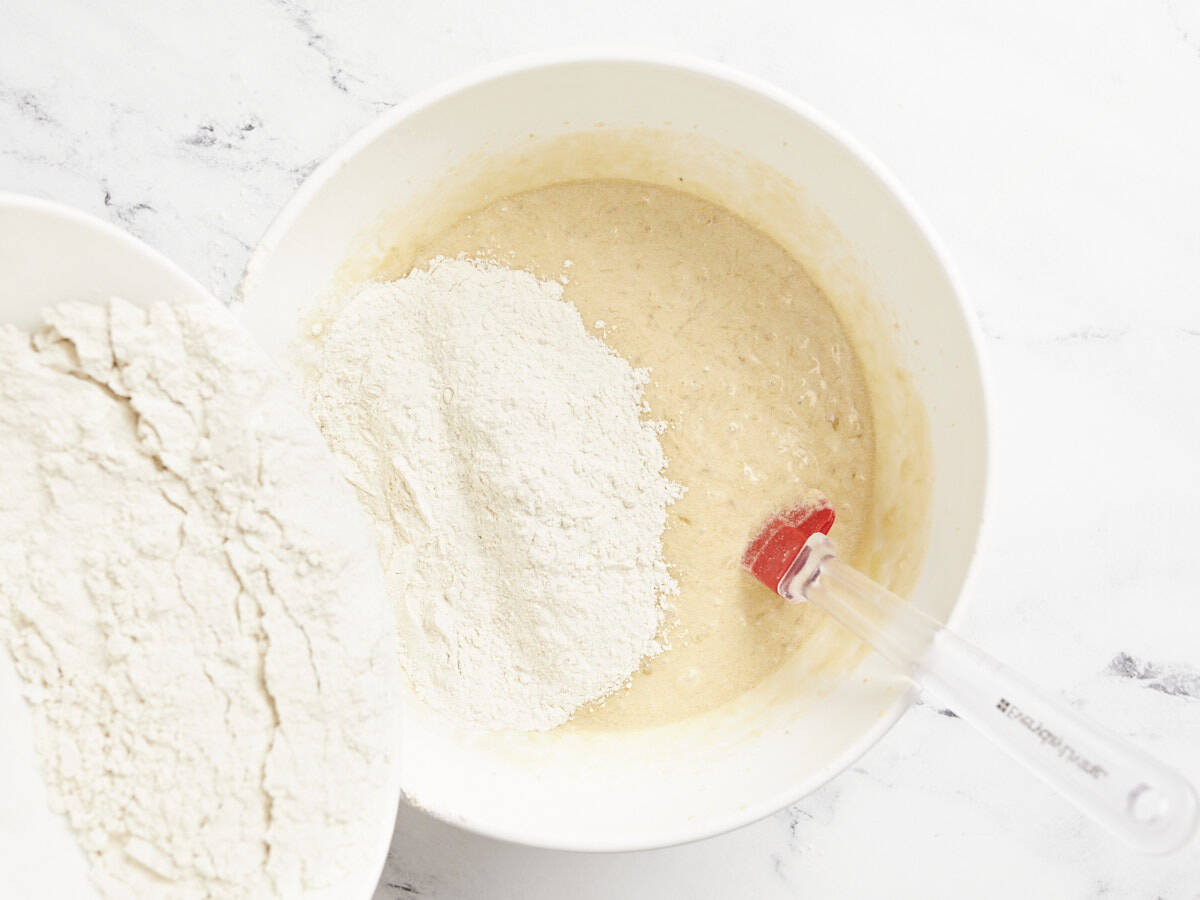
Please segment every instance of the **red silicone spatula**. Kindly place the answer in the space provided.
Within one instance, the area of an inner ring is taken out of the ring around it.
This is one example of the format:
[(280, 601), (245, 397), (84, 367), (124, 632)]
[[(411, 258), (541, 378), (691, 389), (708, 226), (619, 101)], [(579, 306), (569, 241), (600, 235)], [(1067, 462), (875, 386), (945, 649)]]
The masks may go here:
[(1198, 805), (1195, 793), (1182, 776), (1125, 740), (1093, 724), (1056, 697), (1043, 692), (924, 613), (839, 559), (827, 534), (834, 522), (834, 510), (826, 500), (811, 500), (769, 520), (746, 550), (742, 563), (756, 578), (790, 602), (812, 602), (900, 667), (916, 685), (1040, 775), (1082, 810), (1142, 852), (1165, 853), (1180, 848), (1195, 832)]

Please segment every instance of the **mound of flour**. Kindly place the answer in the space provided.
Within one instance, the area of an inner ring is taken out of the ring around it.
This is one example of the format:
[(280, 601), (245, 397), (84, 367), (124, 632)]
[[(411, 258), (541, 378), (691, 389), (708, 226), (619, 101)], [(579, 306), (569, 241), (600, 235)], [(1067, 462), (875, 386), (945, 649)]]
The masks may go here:
[(395, 642), (381, 576), (366, 524), (320, 438), (252, 344), (220, 307), (157, 305), (149, 312), (115, 300), (108, 306), (72, 304), (51, 311), (46, 329), (34, 335), (0, 327), (0, 646), (8, 647), (33, 715), (36, 751), (53, 809), (66, 815), (91, 863), (93, 880), (106, 896), (163, 898), (292, 897), (337, 881), (377, 862), (379, 823), (388, 819), (390, 769), (396, 764)]
[(680, 490), (666, 478), (657, 424), (644, 418), (647, 371), (633, 368), (586, 329), (576, 309), (562, 300), (562, 287), (504, 267), (465, 259), (438, 259), (396, 282), (367, 285), (317, 329), (309, 365), (311, 410), (373, 521), (390, 594), (397, 608), (403, 647), (402, 663), (421, 698), (450, 715), (488, 728), (547, 729), (562, 723), (579, 707), (622, 686), (645, 658), (657, 652), (664, 597), (676, 589), (661, 553), (668, 506)]

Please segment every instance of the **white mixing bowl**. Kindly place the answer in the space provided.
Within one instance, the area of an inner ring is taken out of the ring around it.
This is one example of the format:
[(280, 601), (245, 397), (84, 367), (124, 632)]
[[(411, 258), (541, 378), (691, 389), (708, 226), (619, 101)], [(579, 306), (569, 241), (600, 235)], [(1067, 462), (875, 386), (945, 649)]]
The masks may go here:
[[(422, 197), (527, 149), (570, 133), (654, 129), (677, 149), (637, 160), (610, 158), (599, 163), (595, 173), (638, 177), (644, 171), (718, 171), (713, 190), (751, 221), (794, 213), (795, 221), (769, 223), (786, 244), (789, 228), (805, 230), (805, 263), (835, 299), (856, 284), (894, 325), (899, 353), (927, 407), (936, 475), (926, 563), (911, 600), (939, 617), (949, 616), (965, 583), (980, 526), (985, 498), (987, 434), (984, 391), (975, 330), (935, 237), (911, 202), (879, 165), (819, 114), (773, 87), (716, 65), (654, 56), (573, 53), (513, 61), (467, 77), (388, 112), (349, 142), (309, 178), (270, 229), (249, 264), (242, 288), (242, 320), (269, 350), (283, 358), (308, 307), (368, 275), (391, 243), (401, 240)], [(659, 728), (616, 734), (472, 735), (438, 722), (415, 701), (408, 706), (402, 779), (410, 801), (444, 820), (487, 835), (537, 846), (587, 850), (645, 849), (704, 837), (753, 821), (805, 796), (849, 765), (895, 723), (910, 701), (906, 682), (878, 658), (868, 655), (850, 673), (806, 679), (802, 659), (786, 666), (758, 690), (714, 713)], [(569, 162), (529, 168), (522, 183), (530, 186), (580, 174)], [(765, 168), (799, 186), (786, 204), (750, 176)], [(723, 168), (691, 157), (688, 142), (723, 147)]]
[[(25, 196), (0, 192), (0, 322), (31, 331), (43, 325), (42, 309), (69, 301), (105, 302), (116, 296), (142, 307), (161, 302), (218, 304), (211, 294), (172, 261), (119, 228), (67, 206)], [(33, 723), (7, 649), (0, 646), (0, 720), (3, 724), (0, 757), (0, 896), (36, 897), (48, 900), (80, 900), (99, 896), (88, 880), (87, 862), (64, 818), (51, 812), (34, 757)], [(391, 838), (398, 784), (391, 784), (369, 811), (376, 829), (371, 868), (352, 873), (327, 889), (306, 893), (308, 900), (342, 900), (373, 895)]]
[[(197, 282), (160, 254), (114, 226), (64, 206), (29, 197), (0, 193), (0, 322), (30, 330), (42, 326), (42, 308), (73, 300), (105, 302), (114, 295), (142, 305), (165, 299), (187, 302), (215, 302)], [(0, 648), (0, 721), (4, 721), (5, 737), (0, 743), (0, 864), (6, 895), (19, 897), (86, 898), (98, 896), (88, 881), (86, 862), (64, 819), (50, 811), (34, 757), (32, 721), (6, 648)]]

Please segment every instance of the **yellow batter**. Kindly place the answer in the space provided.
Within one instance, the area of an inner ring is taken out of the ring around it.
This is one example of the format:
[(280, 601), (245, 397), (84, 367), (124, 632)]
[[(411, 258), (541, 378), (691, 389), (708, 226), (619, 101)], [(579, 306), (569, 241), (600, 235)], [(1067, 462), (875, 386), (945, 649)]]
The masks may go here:
[(670, 478), (688, 490), (672, 507), (664, 552), (681, 587), (666, 634), (672, 649), (649, 661), (627, 689), (577, 713), (572, 727), (614, 729), (664, 723), (709, 710), (742, 694), (778, 668), (819, 621), (819, 611), (787, 605), (742, 572), (738, 563), (745, 543), (767, 516), (816, 486), (832, 500), (839, 516), (834, 535), (845, 558), (855, 561), (873, 502), (875, 447), (870, 397), (862, 369), (836, 313), (799, 264), (778, 243), (728, 210), (683, 192), (639, 182), (609, 179), (561, 183), (500, 199), (471, 214), (420, 247), (397, 251), (376, 274), (395, 278), (436, 255), (469, 254), (566, 282), (565, 293), (594, 332), (634, 365), (652, 369), (647, 395), (653, 417), (670, 423), (662, 438)]

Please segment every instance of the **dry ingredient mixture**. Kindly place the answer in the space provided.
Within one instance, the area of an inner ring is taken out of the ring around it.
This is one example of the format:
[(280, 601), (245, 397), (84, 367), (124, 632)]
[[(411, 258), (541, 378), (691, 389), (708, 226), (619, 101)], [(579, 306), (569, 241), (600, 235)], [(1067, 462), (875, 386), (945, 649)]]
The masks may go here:
[(647, 661), (630, 686), (575, 716), (577, 727), (619, 730), (672, 722), (731, 702), (778, 669), (823, 622), (820, 610), (785, 604), (739, 568), (744, 544), (770, 514), (790, 505), (808, 488), (819, 487), (838, 508), (837, 543), (844, 556), (872, 573), (875, 548), (905, 545), (894, 536), (921, 525), (902, 516), (874, 524), (876, 447), (871, 399), (864, 371), (833, 306), (796, 260), (777, 241), (728, 210), (680, 190), (620, 179), (560, 183), (496, 200), (434, 237), (427, 246), (386, 261), (379, 274), (391, 278), (440, 255), (487, 258), (551, 281), (565, 280), (563, 298), (579, 310), (586, 326), (634, 366), (651, 371), (645, 394), (653, 417), (668, 424), (661, 436), (670, 478), (687, 490), (670, 508), (662, 548), (678, 587), (666, 633), (671, 648)]
[(628, 681), (643, 659), (659, 651), (664, 598), (676, 591), (661, 552), (668, 505), (681, 493), (665, 476), (659, 425), (645, 417), (646, 371), (633, 368), (586, 329), (577, 311), (562, 299), (562, 284), (467, 259), (438, 258), (396, 282), (367, 285), (312, 331), (310, 409), (371, 518), (400, 625), (403, 664), (420, 697), (455, 718), (491, 728), (546, 729), (563, 723), (582, 704), (605, 696)]
[(72, 304), (51, 311), (46, 329), (34, 335), (0, 327), (0, 644), (10, 652), (33, 715), (36, 749), (52, 806), (67, 817), (91, 863), (94, 883), (109, 897), (194, 898), (288, 896), (333, 883), (372, 862), (393, 753), (395, 652), (380, 576), (365, 525), (318, 435), (289, 401), (265, 360), (222, 310), (203, 306), (138, 308), (115, 300), (108, 306)]

